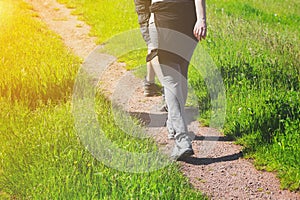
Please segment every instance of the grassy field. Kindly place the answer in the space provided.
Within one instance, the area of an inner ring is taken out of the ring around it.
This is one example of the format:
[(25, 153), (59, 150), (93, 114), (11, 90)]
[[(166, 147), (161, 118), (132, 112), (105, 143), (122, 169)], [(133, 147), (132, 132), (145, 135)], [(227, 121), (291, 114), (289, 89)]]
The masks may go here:
[[(0, 4), (0, 71), (2, 75), (0, 81), (0, 199), (121, 199), (202, 199), (201, 193), (194, 192), (175, 164), (153, 173), (141, 174), (133, 174), (117, 171), (105, 166), (93, 158), (85, 149), (78, 140), (71, 111), (70, 100), (74, 79), (81, 62), (66, 49), (57, 35), (48, 30), (46, 26), (35, 19), (37, 15), (25, 4), (18, 0), (13, 1), (3, 0)], [(294, 0), (284, 3), (278, 0), (258, 1), (222, 1), (208, 1), (209, 36), (203, 45), (213, 58), (222, 73), (227, 91), (227, 120), (223, 131), (245, 146), (246, 155), (255, 159), (258, 168), (271, 171), (276, 171), (281, 180), (282, 187), (299, 191), (300, 179), (299, 163), (300, 141), (299, 120), (300, 116), (299, 87), (300, 76), (299, 57), (299, 4)], [(98, 36), (100, 43), (112, 36), (126, 30), (138, 27), (133, 2), (128, 0), (75, 1), (64, 1), (70, 7), (76, 7), (75, 13), (79, 15), (93, 27), (92, 34)], [(197, 90), (203, 113), (202, 117), (209, 117), (209, 99), (203, 80), (190, 73), (190, 81)], [(131, 151), (138, 151), (135, 140), (128, 137), (112, 123), (106, 127), (114, 127), (110, 137), (121, 136), (118, 141), (125, 141), (124, 147), (132, 147)], [(99, 116), (105, 116), (105, 121), (111, 122), (113, 118), (110, 114), (110, 104), (100, 95), (97, 100)], [(142, 64), (144, 59), (144, 51), (122, 57), (124, 61), (132, 61), (130, 67)], [(153, 148), (153, 141), (146, 141), (142, 143), (146, 151)]]
[[(61, 39), (37, 19), (37, 14), (26, 4), (19, 0), (12, 1), (4, 0), (0, 3), (0, 71), (2, 75), (0, 79), (0, 191), (0, 199), (204, 199), (201, 193), (194, 191), (187, 180), (181, 173), (176, 163), (152, 173), (135, 174), (117, 171), (106, 166), (97, 160), (86, 150), (78, 139), (71, 110), (71, 96), (75, 77), (82, 61), (73, 55), (65, 48)], [(110, 130), (106, 135), (110, 138), (117, 138), (116, 143), (128, 150), (139, 153), (141, 147), (146, 152), (156, 148), (153, 141), (149, 139), (141, 143), (126, 134), (115, 125), (110, 103), (104, 97), (99, 94), (96, 99), (98, 115), (104, 123), (102, 126)]]
[[(276, 171), (281, 181), (282, 188), (288, 188), (292, 190), (299, 190), (300, 184), (300, 136), (300, 106), (299, 97), (300, 67), (299, 63), (300, 57), (299, 31), (300, 15), (300, 5), (296, 0), (286, 1), (272, 0), (264, 1), (242, 0), (237, 1), (229, 0), (207, 1), (208, 21), (208, 36), (206, 41), (201, 44), (211, 56), (222, 74), (226, 88), (227, 102), (227, 110), (226, 123), (223, 130), (225, 134), (234, 138), (244, 146), (248, 157), (255, 158), (255, 163), (258, 168), (270, 171)], [(68, 6), (77, 9), (73, 11), (92, 26), (92, 34), (98, 37), (100, 43), (123, 31), (138, 27), (133, 1), (127, 0), (105, 0), (97, 1), (75, 0), (59, 0)], [(202, 120), (209, 124), (210, 112), (210, 99), (202, 78), (190, 73), (190, 82), (196, 90), (199, 99), (199, 103), (202, 113)], [(142, 64), (144, 59), (144, 52), (135, 52), (120, 59), (129, 63), (129, 68)]]
[[(68, 99), (72, 89), (72, 83), (78, 67), (79, 59), (71, 55), (59, 42), (59, 37), (48, 30), (46, 26), (31, 19), (37, 15), (32, 12), (20, 10), (19, 3), (9, 3), (6, 1), (1, 1), (1, 7), (2, 11), (0, 20), (1, 24), (0, 47), (1, 58), (0, 67), (0, 72), (2, 75), (0, 78), (0, 96), (5, 98), (13, 102), (22, 99), (21, 101), (34, 108), (40, 103), (46, 103), (50, 101), (56, 102)], [(13, 11), (19, 15), (13, 15), (10, 11)], [(25, 9), (26, 5), (20, 5)]]

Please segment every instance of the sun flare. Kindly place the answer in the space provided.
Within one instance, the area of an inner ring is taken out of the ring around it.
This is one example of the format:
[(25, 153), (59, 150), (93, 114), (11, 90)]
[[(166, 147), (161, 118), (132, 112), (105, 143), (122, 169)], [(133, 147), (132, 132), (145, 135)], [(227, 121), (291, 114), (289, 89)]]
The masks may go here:
[(8, 10), (6, 9), (7, 5), (6, 7), (6, 2), (4, 1), (0, 1), (0, 23), (4, 20), (5, 16), (5, 10)]
[(3, 4), (4, 4), (1, 0), (0, 3), (0, 18), (2, 18), (3, 8)]
[(7, 25), (8, 24), (9, 24), (11, 20), (11, 16), (13, 16), (13, 2), (6, 0), (0, 0), (0, 31), (1, 29), (0, 34), (1, 34)]

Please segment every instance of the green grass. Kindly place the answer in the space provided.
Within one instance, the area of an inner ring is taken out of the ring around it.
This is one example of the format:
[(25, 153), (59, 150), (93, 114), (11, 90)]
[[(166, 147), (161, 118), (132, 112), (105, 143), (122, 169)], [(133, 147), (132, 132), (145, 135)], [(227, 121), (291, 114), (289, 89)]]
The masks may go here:
[(92, 1), (94, 0), (60, 0), (57, 2), (65, 3), (68, 7), (77, 9), (73, 13), (80, 16), (82, 20), (83, 19), (90, 25), (92, 26), (91, 35), (98, 36), (98, 43), (103, 42), (115, 35), (124, 31), (134, 28), (138, 28), (137, 19), (133, 2), (128, 3), (128, 1), (110, 0)]
[[(271, 0), (265, 1), (243, 0), (236, 1), (230, 0), (207, 1), (208, 37), (202, 44), (213, 59), (222, 74), (226, 89), (227, 99), (226, 123), (223, 129), (224, 134), (237, 139), (239, 143), (244, 145), (247, 156), (255, 158), (257, 167), (277, 172), (283, 188), (288, 188), (292, 190), (299, 190), (300, 186), (299, 131), (299, 110), (300, 68), (299, 64), (300, 56), (299, 32), (300, 6), (296, 0), (287, 1)], [(108, 1), (59, 0), (76, 9), (75, 14), (79, 14), (93, 29), (92, 34), (99, 37), (99, 42), (105, 41), (109, 38), (126, 30), (138, 27), (133, 1), (128, 0)], [(202, 78), (195, 74), (191, 68), (190, 73), (190, 82), (198, 96), (202, 119), (205, 123), (209, 123), (210, 114), (210, 98)], [(140, 65), (144, 62), (142, 58), (144, 53), (141, 51), (123, 56), (121, 60), (128, 63), (130, 69)], [(110, 6), (115, 3), (117, 8)], [(113, 16), (108, 19), (103, 16)], [(119, 13), (123, 17), (116, 17)], [(120, 12), (119, 5), (123, 6)]]
[[(202, 195), (192, 190), (186, 178), (180, 173), (177, 165), (173, 164), (163, 169), (150, 173), (135, 174), (118, 171), (104, 165), (96, 160), (81, 144), (76, 135), (73, 117), (71, 113), (71, 107), (69, 103), (50, 106), (41, 106), (33, 112), (29, 109), (22, 106), (13, 106), (9, 103), (2, 102), (1, 105), (1, 125), (1, 132), (6, 133), (0, 135), (1, 147), (1, 168), (3, 172), (0, 177), (0, 189), (16, 198), (38, 199), (42, 199), (46, 197), (49, 199), (202, 199)], [(102, 122), (109, 122), (104, 124), (109, 130), (110, 137), (118, 137), (123, 146), (129, 147), (131, 151), (139, 151), (136, 140), (131, 139), (113, 124), (112, 115), (108, 114), (110, 105), (103, 97), (99, 97), (98, 102), (99, 105), (97, 110), (102, 118)], [(142, 151), (152, 150), (153, 145), (150, 140), (147, 144), (142, 145), (139, 141), (139, 147), (143, 147)]]
[[(0, 79), (0, 199), (203, 199), (202, 194), (192, 189), (188, 181), (180, 171), (176, 163), (172, 164), (165, 168), (149, 173), (130, 173), (118, 171), (106, 166), (94, 158), (84, 147), (78, 137), (74, 122), (74, 118), (71, 111), (71, 95), (75, 77), (81, 61), (67, 50), (59, 37), (47, 29), (45, 25), (36, 19), (37, 14), (32, 11), (28, 5), (19, 0), (11, 1), (5, 0), (0, 2), (0, 25), (1, 29), (0, 38), (1, 71), (3, 75)], [(134, 138), (125, 133), (115, 124), (110, 103), (99, 93), (96, 98), (96, 110), (101, 126), (105, 132), (107, 137), (125, 150), (135, 152), (148, 152), (157, 149), (152, 139), (143, 140)]]
[(288, 188), (292, 190), (299, 190), (300, 185), (299, 152), (299, 132), (294, 129), (299, 126), (300, 107), (299, 100), (300, 67), (299, 62), (299, 31), (297, 25), (300, 15), (295, 11), (300, 9), (295, 0), (284, 3), (277, 1), (270, 1), (266, 3), (254, 1), (217, 1), (210, 4), (209, 11), (211, 18), (209, 26), (213, 32), (204, 45), (209, 51), (222, 73), (227, 90), (227, 121), (224, 127), (225, 134), (237, 138), (240, 143), (244, 145), (247, 156), (255, 158), (257, 168), (273, 171), (277, 171), (283, 188)]

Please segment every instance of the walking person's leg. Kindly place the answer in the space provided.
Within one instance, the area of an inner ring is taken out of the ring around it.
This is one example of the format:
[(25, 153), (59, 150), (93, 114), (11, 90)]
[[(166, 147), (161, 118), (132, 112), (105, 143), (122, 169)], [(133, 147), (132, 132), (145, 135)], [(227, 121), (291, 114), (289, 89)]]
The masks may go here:
[(145, 76), (147, 82), (151, 84), (155, 83), (155, 73), (152, 65), (151, 62), (147, 62), (147, 73), (146, 78)]
[(147, 61), (149, 61), (151, 66), (151, 71), (153, 71), (156, 75), (161, 83), (162, 81), (162, 74), (159, 62), (157, 57), (158, 51), (158, 35), (154, 20), (154, 14), (152, 13), (149, 20), (149, 27), (148, 27), (150, 39), (151, 39), (151, 43), (148, 47), (148, 52)]
[(161, 94), (161, 89), (155, 82), (155, 71), (154, 71), (152, 63), (149, 60), (146, 65), (147, 69), (147, 73), (145, 77), (144, 84), (144, 96), (149, 97), (155, 96)]
[[(148, 47), (148, 52), (147, 59), (146, 59), (150, 65), (151, 69), (155, 74), (162, 85), (163, 87), (163, 76), (161, 68), (158, 57), (158, 34), (154, 20), (154, 14), (152, 13), (149, 20), (149, 27), (148, 27), (150, 39), (151, 39), (151, 43)], [(162, 108), (161, 106), (160, 111), (168, 111), (168, 109), (165, 102), (164, 89), (165, 88), (162, 88), (161, 93), (162, 93), (163, 103)]]
[(188, 135), (188, 131), (187, 126), (185, 119), (185, 112), (184, 107), (186, 99), (186, 94), (187, 90), (183, 90), (186, 84), (186, 79), (183, 75), (178, 63), (173, 63), (165, 64), (168, 63), (164, 60), (165, 56), (164, 54), (160, 54), (161, 58), (162, 65), (162, 69), (164, 77), (163, 82), (165, 89), (165, 94), (166, 100), (168, 107), (168, 122), (167, 126), (169, 130), (167, 131), (174, 131), (175, 139), (175, 146), (172, 153), (171, 157), (175, 159), (179, 159), (183, 157), (188, 156), (193, 154), (192, 144), (191, 143), (191, 139)]
[[(140, 26), (140, 30), (145, 41), (148, 47), (149, 51), (148, 53), (150, 53), (152, 49), (157, 48), (157, 41), (155, 46), (152, 43), (151, 36), (153, 37), (153, 33), (152, 35), (150, 35), (149, 30), (149, 21), (152, 20), (152, 24), (155, 21), (151, 19), (150, 20), (151, 16), (150, 10), (149, 8), (151, 4), (151, 0), (134, 0), (136, 11), (138, 15), (138, 21)], [(158, 87), (155, 83), (155, 72), (151, 62), (147, 61), (147, 73), (145, 77), (144, 84), (144, 96), (152, 96), (160, 94), (160, 87)]]
[[(175, 131), (175, 145), (171, 157), (174, 159), (180, 159), (184, 157), (192, 155), (194, 153), (192, 147), (191, 139), (188, 135), (188, 131), (186, 122), (184, 108), (187, 96), (187, 73), (189, 60), (196, 45), (196, 44), (179, 46), (178, 43), (183, 43), (186, 41), (178, 41), (178, 36), (178, 32), (182, 33), (188, 36), (193, 36), (193, 29), (196, 19), (195, 9), (193, 1), (186, 3), (159, 3), (159, 7), (153, 10), (155, 14), (155, 21), (158, 27), (159, 39), (159, 49), (158, 54), (164, 77), (163, 83), (165, 88), (165, 92), (169, 115), (168, 122), (173, 128)], [(176, 52), (182, 52), (183, 47), (186, 51), (188, 56), (184, 56), (187, 61), (183, 62), (184, 58)]]

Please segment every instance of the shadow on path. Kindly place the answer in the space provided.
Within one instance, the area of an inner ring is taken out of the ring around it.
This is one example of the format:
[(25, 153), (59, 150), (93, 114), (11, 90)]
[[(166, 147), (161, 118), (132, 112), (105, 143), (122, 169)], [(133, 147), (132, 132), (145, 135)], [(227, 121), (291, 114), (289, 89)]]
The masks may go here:
[(224, 136), (198, 136), (196, 135), (194, 139), (194, 140), (203, 141), (222, 141), (226, 142), (235, 141), (232, 138)]
[[(148, 127), (164, 127), (168, 116), (167, 117), (168, 113), (166, 112), (149, 112), (151, 113), (145, 112), (129, 112), (129, 115), (134, 117), (140, 120), (142, 124), (143, 124)], [(198, 109), (196, 108), (190, 107), (186, 107), (185, 109), (186, 119), (186, 123), (189, 124), (194, 121), (196, 121), (198, 114)]]
[(220, 157), (216, 158), (204, 158), (190, 157), (183, 160), (181, 161), (194, 165), (207, 165), (220, 162), (225, 162), (230, 161), (237, 160), (242, 157), (243, 157), (243, 153), (240, 151), (241, 152), (230, 155)]

